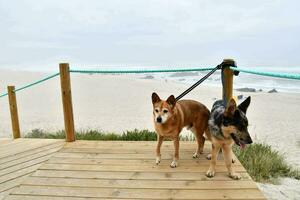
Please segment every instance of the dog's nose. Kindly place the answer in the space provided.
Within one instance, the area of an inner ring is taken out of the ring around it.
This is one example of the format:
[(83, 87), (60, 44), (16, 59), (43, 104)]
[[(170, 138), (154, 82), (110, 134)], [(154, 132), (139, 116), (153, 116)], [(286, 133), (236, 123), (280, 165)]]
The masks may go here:
[(249, 144), (253, 143), (253, 142), (250, 136), (247, 138), (248, 145)]
[(162, 122), (162, 118), (161, 117), (157, 117), (157, 122), (160, 123)]

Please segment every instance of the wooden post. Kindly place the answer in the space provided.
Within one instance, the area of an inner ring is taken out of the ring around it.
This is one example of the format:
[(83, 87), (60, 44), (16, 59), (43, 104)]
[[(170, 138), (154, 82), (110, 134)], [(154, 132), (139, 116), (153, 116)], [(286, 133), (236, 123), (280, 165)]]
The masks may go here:
[(67, 63), (60, 63), (59, 66), (60, 70), (61, 90), (63, 107), (64, 115), (65, 132), (66, 136), (66, 140), (67, 142), (71, 142), (75, 141), (75, 130), (74, 126), (73, 109), (72, 103), (71, 86), (70, 75), (69, 68), (69, 64)]
[(20, 138), (20, 128), (19, 123), (18, 112), (16, 96), (14, 89), (15, 91), (15, 86), (8, 86), (7, 88), (8, 92), (9, 102), (11, 118), (12, 126), (13, 138), (15, 139)]
[(233, 74), (234, 76), (233, 70), (230, 69), (230, 66), (235, 66), (235, 61), (232, 59), (224, 59), (222, 65), (222, 76), (223, 92), (222, 96), (223, 98), (223, 102), (224, 100), (226, 104), (230, 101), (229, 100), (233, 97)]

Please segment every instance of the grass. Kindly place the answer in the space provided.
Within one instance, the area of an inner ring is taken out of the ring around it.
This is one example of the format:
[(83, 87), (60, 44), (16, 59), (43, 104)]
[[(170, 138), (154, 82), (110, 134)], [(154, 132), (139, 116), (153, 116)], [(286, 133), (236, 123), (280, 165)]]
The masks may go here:
[[(294, 178), (300, 180), (300, 172), (294, 169), (285, 162), (284, 156), (277, 151), (273, 150), (270, 145), (265, 144), (255, 143), (256, 144), (248, 145), (245, 149), (241, 150), (238, 146), (234, 146), (233, 150), (236, 155), (254, 181), (259, 182), (265, 182), (276, 183), (278, 177), (287, 177)], [(123, 132), (122, 134), (118, 134), (109, 132), (109, 133), (97, 130), (92, 130), (82, 131), (76, 132), (76, 140), (108, 140), (131, 141), (156, 141), (156, 133), (152, 131), (146, 130), (139, 130), (135, 129), (135, 130)], [(59, 131), (51, 133), (46, 132), (40, 129), (35, 129), (24, 136), (27, 138), (41, 138), (62, 139), (66, 137), (64, 131)], [(183, 136), (182, 135), (180, 139), (184, 141), (194, 141), (195, 139), (193, 135), (192, 135)]]
[(238, 146), (234, 146), (233, 150), (235, 154), (246, 169), (249, 174), (252, 178), (254, 180), (258, 182), (266, 182), (275, 183), (279, 177), (287, 177), (294, 178), (300, 181), (300, 172), (294, 169), (286, 163), (283, 155), (277, 151), (272, 149), (270, 145), (258, 143), (254, 143), (256, 144), (248, 145), (245, 149), (241, 150)]
[[(156, 141), (157, 139), (156, 133), (152, 131), (146, 130), (141, 130), (133, 129), (135, 130), (123, 132), (122, 134), (118, 134), (110, 132), (105, 132), (97, 130), (93, 130), (81, 131), (75, 133), (76, 135), (76, 139), (79, 140), (102, 140), (106, 141), (110, 140), (121, 141)], [(44, 130), (40, 129), (35, 129), (25, 135), (26, 138), (37, 138), (58, 139), (64, 139), (65, 137), (65, 133), (63, 130), (55, 132), (45, 132)], [(185, 141), (194, 141), (195, 139), (192, 133), (191, 135), (184, 136), (180, 136), (180, 140)]]
[[(127, 131), (121, 134), (102, 132), (104, 131), (94, 130), (80, 131), (75, 133), (76, 135), (76, 139), (79, 140), (105, 140), (105, 141), (109, 140), (130, 141), (156, 141), (156, 133), (151, 131), (145, 130), (138, 130), (136, 129), (132, 131)], [(58, 139), (64, 139), (65, 137), (65, 132), (63, 131), (59, 131), (51, 133), (45, 131), (41, 129), (35, 129), (25, 135), (26, 138), (37, 138)]]

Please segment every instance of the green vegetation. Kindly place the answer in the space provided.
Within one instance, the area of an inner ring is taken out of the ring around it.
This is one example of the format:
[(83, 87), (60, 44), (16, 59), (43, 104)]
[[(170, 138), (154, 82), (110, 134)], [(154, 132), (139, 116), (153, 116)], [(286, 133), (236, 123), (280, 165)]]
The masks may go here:
[[(233, 150), (234, 152), (249, 174), (255, 181), (260, 182), (270, 182), (275, 183), (278, 177), (289, 177), (294, 178), (300, 180), (300, 172), (294, 169), (286, 163), (282, 154), (277, 151), (273, 150), (270, 145), (257, 143), (256, 144), (248, 145), (245, 149), (241, 150), (238, 146), (234, 146)], [(109, 140), (132, 141), (156, 141), (156, 133), (152, 131), (146, 130), (138, 130), (136, 129), (131, 131), (127, 131), (122, 134), (111, 133), (96, 130), (92, 130), (82, 131), (76, 132), (76, 140)], [(26, 135), (27, 138), (39, 138), (62, 139), (66, 137), (64, 131), (60, 131), (52, 133), (46, 132), (40, 129), (35, 129)], [(184, 141), (194, 141), (195, 139), (191, 133), (190, 135), (179, 138)]]
[(280, 177), (289, 177), (294, 178), (300, 180), (300, 173), (298, 170), (294, 170), (291, 166), (288, 165), (284, 159), (283, 155), (277, 151), (272, 149), (270, 145), (257, 143), (253, 144), (247, 146), (246, 148), (242, 150), (238, 147), (234, 146), (233, 150), (235, 154), (246, 169), (249, 174), (255, 181), (260, 182), (272, 182), (272, 183), (276, 182), (276, 179)]
[[(76, 139), (79, 140), (103, 140), (108, 141), (106, 140), (128, 141), (156, 141), (157, 139), (156, 133), (152, 131), (146, 130), (139, 130), (135, 129), (131, 131), (122, 132), (124, 133), (120, 134), (109, 132), (105, 132), (97, 130), (92, 130), (82, 131), (76, 132)], [(55, 132), (45, 132), (44, 130), (40, 129), (35, 129), (25, 135), (26, 138), (37, 138), (58, 139), (64, 139), (65, 137), (65, 133), (63, 130)], [(193, 141), (195, 140), (194, 136), (191, 134), (189, 135), (180, 137), (180, 140), (185, 141)]]
[[(130, 141), (156, 141), (156, 133), (151, 131), (145, 130), (138, 130), (136, 129), (132, 131), (127, 131), (122, 134), (110, 133), (105, 132), (96, 130), (92, 130), (82, 131), (76, 132), (76, 139), (79, 140), (109, 140)], [(53, 133), (45, 132), (44, 130), (40, 129), (35, 129), (25, 135), (26, 138), (37, 138), (58, 139), (64, 139), (65, 137), (65, 132), (63, 131), (58, 131)]]

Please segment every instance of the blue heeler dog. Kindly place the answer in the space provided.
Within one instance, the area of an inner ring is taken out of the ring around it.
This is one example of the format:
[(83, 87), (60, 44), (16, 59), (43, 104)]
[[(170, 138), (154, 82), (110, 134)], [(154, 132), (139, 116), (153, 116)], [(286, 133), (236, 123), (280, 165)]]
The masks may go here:
[(209, 123), (207, 134), (208, 139), (212, 142), (212, 149), (211, 156), (208, 156), (208, 159), (211, 159), (210, 167), (206, 174), (209, 177), (213, 177), (215, 174), (215, 169), (218, 152), (222, 147), (222, 150), (229, 177), (236, 180), (240, 179), (240, 175), (235, 173), (232, 168), (232, 162), (234, 162), (232, 159), (232, 146), (234, 143), (242, 148), (244, 148), (246, 144), (251, 144), (252, 140), (247, 129), (248, 125), (248, 120), (246, 114), (247, 109), (250, 104), (251, 98), (249, 97), (238, 106), (237, 106), (234, 99), (230, 99), (227, 105), (221, 100), (215, 102), (212, 108)]

